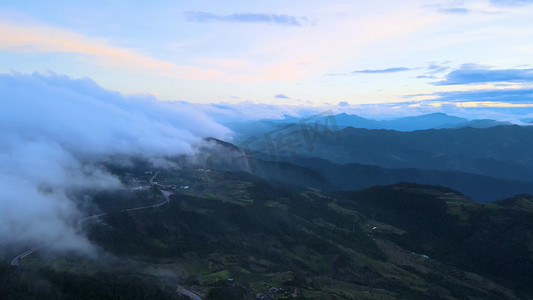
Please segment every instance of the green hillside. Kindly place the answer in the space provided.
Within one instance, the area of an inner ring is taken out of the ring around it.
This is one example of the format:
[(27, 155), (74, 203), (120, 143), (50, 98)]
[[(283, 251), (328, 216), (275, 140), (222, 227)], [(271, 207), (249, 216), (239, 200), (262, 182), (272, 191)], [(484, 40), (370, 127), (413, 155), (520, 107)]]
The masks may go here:
[[(299, 298), (313, 299), (528, 299), (533, 295), (532, 282), (533, 209), (528, 196), (490, 204), (475, 203), (455, 191), (440, 187), (409, 184), (376, 187), (356, 192), (325, 192), (311, 188), (301, 188), (275, 184), (241, 172), (217, 172), (190, 168), (160, 172), (160, 181), (178, 187), (169, 204), (152, 209), (124, 212), (114, 210), (99, 221), (85, 226), (91, 240), (101, 248), (97, 259), (82, 258), (67, 254), (60, 256), (48, 254), (43, 250), (25, 259), (19, 269), (2, 266), (2, 296), (16, 299), (17, 291), (37, 289), (31, 278), (44, 279), (50, 288), (38, 297), (66, 298), (72, 297), (71, 285), (80, 286), (80, 292), (104, 279), (108, 283), (99, 290), (104, 296), (126, 290), (140, 297), (150, 294), (156, 298), (179, 297), (179, 293), (168, 293), (179, 285), (192, 289), (207, 299), (249, 299), (259, 294), (277, 299)], [(147, 196), (140, 192), (138, 202)], [(131, 288), (132, 282), (143, 283)], [(148, 195), (147, 203), (155, 201)]]

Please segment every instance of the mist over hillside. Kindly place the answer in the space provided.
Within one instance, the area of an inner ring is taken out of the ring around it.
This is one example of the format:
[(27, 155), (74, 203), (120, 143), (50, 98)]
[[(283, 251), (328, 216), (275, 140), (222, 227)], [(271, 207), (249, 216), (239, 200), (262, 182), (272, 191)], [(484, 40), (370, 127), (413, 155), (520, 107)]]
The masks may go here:
[(73, 221), (79, 218), (81, 213), (72, 201), (81, 191), (116, 189), (122, 186), (120, 180), (103, 167), (102, 163), (131, 164), (130, 158), (143, 158), (151, 161), (154, 166), (163, 167), (168, 166), (167, 157), (183, 154), (193, 155), (205, 136), (229, 137), (230, 130), (212, 121), (201, 111), (176, 103), (161, 102), (150, 96), (124, 96), (117, 92), (105, 90), (89, 79), (73, 79), (55, 74), (45, 75), (38, 74), (26, 75), (14, 73), (0, 75), (1, 110), (0, 114), (0, 200), (0, 238), (4, 244), (35, 245), (46, 244), (58, 250), (70, 250), (89, 251), (91, 247), (85, 238), (74, 229)]

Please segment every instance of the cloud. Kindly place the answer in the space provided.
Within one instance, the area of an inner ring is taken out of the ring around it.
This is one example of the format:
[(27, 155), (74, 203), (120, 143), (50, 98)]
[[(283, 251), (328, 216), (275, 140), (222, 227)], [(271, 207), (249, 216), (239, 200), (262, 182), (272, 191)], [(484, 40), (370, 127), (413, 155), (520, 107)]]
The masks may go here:
[[(433, 79), (437, 78), (434, 74), (440, 73), (445, 71), (449, 69), (449, 67), (442, 65), (434, 63), (430, 63), (425, 69), (426, 70), (423, 75), (416, 76), (416, 78), (421, 79)], [(444, 64), (448, 62), (444, 62), (443, 64)]]
[(239, 13), (228, 15), (217, 15), (205, 12), (198, 12), (186, 12), (185, 15), (187, 20), (197, 22), (211, 22), (215, 21), (222, 22), (233, 22), (256, 23), (265, 23), (281, 25), (286, 26), (301, 26), (306, 22), (306, 18), (299, 18), (283, 14), (275, 14), (253, 13)]
[(449, 69), (449, 67), (433, 63), (431, 63), (427, 68), (428, 73), (435, 74), (435, 73), (439, 73), (445, 71)]
[(533, 4), (533, 1), (531, 0), (490, 0), (490, 3), (494, 5), (501, 6), (521, 6), (526, 5)]
[(407, 71), (411, 70), (410, 68), (402, 67), (392, 67), (394, 68), (378, 69), (370, 69), (353, 71), (352, 73), (357, 73), (374, 74), (387, 73), (391, 73)]
[(289, 99), (289, 97), (283, 94), (278, 94), (274, 96), (275, 98), (282, 99)]
[(323, 111), (333, 109), (329, 106), (311, 106), (288, 104), (281, 104), (283, 101), (277, 104), (255, 103), (247, 101), (236, 103), (212, 104), (200, 104), (190, 103), (191, 106), (201, 110), (218, 122), (222, 124), (226, 124), (234, 122), (238, 122), (262, 119), (277, 119), (282, 118), (287, 115), (292, 116), (309, 116)]
[(220, 74), (217, 69), (205, 69), (193, 66), (179, 65), (166, 61), (153, 58), (130, 49), (115, 47), (100, 39), (94, 39), (66, 30), (43, 25), (24, 26), (2, 22), (0, 20), (0, 50), (19, 53), (70, 53), (91, 58), (95, 64), (105, 66), (118, 67), (138, 72), (149, 73), (153, 75), (164, 76), (183, 79), (205, 80), (218, 78)]
[(524, 123), (520, 120), (525, 116), (533, 116), (533, 88), (522, 88), (514, 86), (510, 87), (506, 86), (499, 86), (492, 88), (488, 87), (481, 89), (462, 91), (451, 91), (409, 95), (403, 97), (414, 100), (419, 100), (401, 103), (397, 103), (398, 107), (406, 108), (405, 107), (421, 109), (425, 112), (432, 111), (439, 111), (472, 119), (477, 118), (487, 118), (519, 124)]
[(520, 124), (524, 123), (523, 118), (533, 118), (533, 103), (515, 103), (484, 101), (467, 101), (463, 102), (457, 101), (446, 101), (438, 98), (434, 100), (396, 102), (375, 104), (356, 104), (340, 108), (336, 113), (340, 111), (372, 119), (388, 119), (409, 116), (414, 116), (433, 113), (444, 113), (469, 119), (490, 119), (505, 122)]
[(426, 8), (440, 13), (447, 14), (467, 14), (472, 13), (472, 10), (468, 8), (464, 7), (456, 6), (447, 6), (440, 4), (431, 4), (423, 6)]
[(460, 69), (452, 71), (446, 75), (445, 80), (433, 83), (436, 85), (451, 85), (474, 84), (478, 84), (500, 82), (529, 82), (533, 81), (533, 69), (491, 69), (486, 67), (473, 64), (464, 64)]
[(452, 7), (450, 8), (440, 8), (438, 11), (442, 13), (449, 14), (467, 14), (472, 12), (470, 9), (461, 7)]
[[(518, 94), (512, 102), (509, 98), (505, 99), (502, 91), (502, 97), (488, 97), (490, 93), (486, 90), (486, 94), (484, 98), (476, 96), (474, 92), (464, 94), (457, 92), (453, 94), (449, 93), (421, 94), (404, 96), (408, 101), (384, 103), (358, 104), (351, 104), (343, 101), (333, 105), (311, 106), (300, 105), (270, 104), (260, 104), (248, 102), (225, 104), (189, 104), (197, 107), (222, 124), (262, 119), (279, 119), (289, 116), (303, 118), (327, 111), (334, 111), (335, 114), (344, 112), (350, 114), (355, 114), (366, 118), (377, 119), (386, 119), (440, 112), (469, 119), (491, 119), (519, 124), (523, 123), (520, 119), (533, 118), (533, 99), (518, 101)], [(522, 96), (529, 92), (522, 91)]]
[(437, 77), (430, 75), (418, 75), (420, 76), (416, 76), (416, 78), (421, 79), (433, 79)]
[(91, 247), (88, 241), (73, 228), (72, 223), (80, 214), (73, 202), (73, 195), (86, 189), (94, 190), (116, 188), (120, 186), (120, 181), (102, 167), (102, 162), (109, 162), (114, 157), (139, 157), (159, 161), (173, 155), (194, 153), (196, 145), (206, 136), (228, 138), (229, 130), (214, 122), (202, 112), (186, 104), (161, 102), (151, 96), (126, 96), (102, 88), (89, 79), (71, 79), (65, 76), (36, 74), (26, 75), (16, 74), (0, 74), (0, 195), (0, 239), (3, 244), (28, 245), (43, 245), (58, 250), (70, 250), (89, 251)]
[[(174, 33), (187, 23), (187, 14), (176, 17), (172, 12), (149, 13), (162, 17), (150, 26), (164, 33), (151, 36), (136, 35), (134, 26), (121, 26), (129, 29), (122, 35), (117, 36), (119, 26), (107, 30), (104, 22), (89, 30), (91, 35), (77, 33), (70, 29), (64, 29), (41, 23), (21, 24), (15, 16), (2, 19), (0, 27), (0, 49), (14, 53), (18, 61), (29, 59), (41, 62), (39, 69), (58, 69), (71, 74), (70, 68), (91, 70), (92, 76), (109, 77), (117, 74), (126, 76), (128, 80), (114, 80), (114, 86), (132, 92), (134, 88), (124, 86), (124, 81), (139, 81), (142, 76), (148, 78), (143, 83), (144, 88), (156, 91), (168, 98), (184, 98), (174, 90), (167, 87), (176, 85), (171, 79), (179, 79), (241, 83), (256, 82), (267, 83), (310, 79), (346, 65), (347, 62), (374, 52), (377, 43), (389, 39), (401, 39), (435, 24), (437, 20), (427, 14), (421, 14), (419, 5), (409, 5), (409, 9), (380, 10), (373, 18), (342, 17), (326, 10), (320, 12), (326, 18), (316, 26), (302, 26), (314, 24), (314, 19), (301, 17), (308, 14), (291, 12), (259, 14), (272, 17), (270, 23), (255, 23), (262, 26), (246, 26), (246, 31), (255, 37), (251, 39), (242, 39), (243, 26), (231, 26), (221, 35), (217, 26), (210, 26), (199, 31), (192, 27), (185, 36)], [(200, 25), (222, 25), (225, 17), (239, 15), (229, 22), (250, 21), (238, 14), (211, 11), (206, 14), (218, 17), (214, 19), (208, 17), (205, 22), (214, 22)], [(347, 3), (340, 6), (341, 11), (353, 11), (357, 17), (363, 10), (360, 3)], [(220, 95), (210, 95), (209, 90), (204, 88), (201, 92), (185, 97), (211, 99)], [(128, 16), (118, 22), (124, 24), (139, 24), (144, 22)], [(203, 8), (189, 8), (181, 11), (192, 11), (190, 20), (194, 22), (195, 12), (202, 12)], [(179, 91), (186, 93), (201, 84), (194, 83)], [(301, 26), (273, 26), (293, 23), (294, 18)], [(20, 69), (20, 66), (12, 66), (14, 62), (5, 64), (5, 68)], [(243, 12), (263, 12), (257, 8)], [(54, 54), (34, 56), (33, 53), (50, 53)], [(232, 25), (248, 25), (253, 23), (236, 23)], [(122, 49), (132, 56), (122, 55)], [(144, 59), (148, 59), (148, 63), (138, 63)], [(366, 28), (355, 32), (353, 28)], [(314, 11), (311, 5), (306, 11)], [(165, 35), (176, 38), (165, 39)]]
[(533, 89), (529, 88), (511, 89), (505, 88), (507, 89), (490, 89), (467, 91), (438, 92), (431, 95), (438, 96), (437, 100), (441, 101), (460, 102), (489, 102), (487, 101), (516, 104), (522, 104), (533, 103)]

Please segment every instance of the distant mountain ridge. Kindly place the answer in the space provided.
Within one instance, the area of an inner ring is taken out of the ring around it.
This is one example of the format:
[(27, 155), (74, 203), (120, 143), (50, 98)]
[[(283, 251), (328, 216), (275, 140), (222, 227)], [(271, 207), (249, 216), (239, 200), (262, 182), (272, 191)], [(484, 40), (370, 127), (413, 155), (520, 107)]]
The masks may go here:
[(211, 138), (207, 140), (215, 143), (211, 150), (218, 154), (211, 159), (207, 161), (206, 168), (223, 171), (243, 171), (263, 179), (280, 183), (304, 187), (312, 187), (324, 190), (357, 190), (371, 187), (377, 185), (386, 185), (407, 182), (445, 186), (457, 190), (478, 202), (492, 202), (523, 193), (533, 194), (533, 184), (525, 181), (509, 180), (457, 171), (437, 170), (431, 170), (412, 168), (393, 169), (372, 165), (367, 165), (355, 163), (342, 164), (334, 163), (323, 158), (298, 156), (286, 157), (278, 157), (276, 161), (270, 161), (268, 155), (257, 153), (253, 156), (243, 154), (243, 150), (232, 144)]
[(341, 113), (333, 116), (340, 129), (348, 127), (372, 129), (383, 129), (401, 131), (409, 131), (433, 129), (456, 128), (467, 127), (480, 128), (484, 128), (502, 125), (510, 125), (510, 123), (486, 119), (477, 119), (471, 120), (464, 118), (449, 115), (442, 113), (435, 113), (416, 116), (401, 117), (399, 118), (387, 120), (376, 120), (364, 118), (356, 115), (350, 115), (345, 113)]
[[(365, 118), (357, 115), (352, 115), (344, 113), (318, 116), (317, 118), (309, 117), (312, 122), (324, 122), (328, 120), (334, 120), (335, 124), (341, 129), (348, 127), (371, 129), (381, 129), (401, 131), (410, 131), (434, 129), (447, 129), (468, 127), (479, 128), (485, 128), (503, 125), (511, 125), (511, 123), (487, 119), (475, 119), (471, 120), (442, 113), (434, 113), (416, 116), (411, 116), (385, 120), (377, 120)], [(252, 129), (272, 130), (280, 126), (293, 123), (298, 123), (307, 120), (306, 118), (300, 118), (289, 116), (285, 116), (281, 119), (263, 119), (254, 121), (238, 122), (232, 122), (225, 125), (231, 129), (239, 133), (250, 131)]]
[[(468, 127), (453, 129), (435, 129), (404, 132), (391, 130), (375, 130), (349, 127), (336, 131), (323, 131), (329, 128), (308, 128), (308, 135), (315, 137), (310, 148), (305, 146), (306, 141), (300, 137), (303, 147), (291, 147), (292, 155), (310, 157), (319, 157), (340, 164), (356, 163), (366, 165), (373, 165), (391, 169), (401, 169), (412, 168), (416, 169), (457, 171), (494, 177), (533, 183), (533, 126), (506, 125), (486, 128), (474, 128)], [(251, 151), (268, 153), (277, 150), (267, 144), (266, 133), (258, 131), (253, 135), (255, 142), (245, 146)], [(293, 126), (293, 134), (289, 136), (294, 139), (302, 135), (298, 126)], [(275, 156), (288, 156), (278, 151)], [(270, 135), (277, 139), (275, 131)], [(243, 140), (236, 140), (237, 145)], [(278, 141), (283, 143), (283, 138)]]

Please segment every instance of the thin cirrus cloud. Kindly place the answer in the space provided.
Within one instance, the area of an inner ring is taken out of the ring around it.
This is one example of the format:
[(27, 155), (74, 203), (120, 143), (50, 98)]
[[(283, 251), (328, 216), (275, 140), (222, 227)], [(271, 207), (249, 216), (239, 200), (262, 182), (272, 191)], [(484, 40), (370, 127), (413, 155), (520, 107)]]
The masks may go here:
[(426, 8), (439, 13), (448, 14), (468, 14), (472, 12), (472, 10), (468, 8), (464, 7), (456, 6), (445, 6), (441, 4), (431, 4), (423, 6)]
[(284, 14), (275, 14), (253, 13), (237, 13), (229, 15), (218, 15), (206, 12), (196, 11), (192, 12), (186, 12), (185, 15), (187, 20), (197, 22), (211, 22), (215, 21), (222, 22), (233, 22), (256, 23), (266, 23), (287, 26), (303, 26), (306, 22), (306, 18), (300, 18)]
[[(475, 13), (504, 13), (505, 11), (499, 8), (524, 6), (526, 5), (533, 4), (533, 0), (489, 0), (488, 5), (481, 9), (479, 6), (471, 6), (467, 7), (461, 6), (448, 6), (440, 4), (433, 4), (425, 5), (424, 7), (439, 13), (445, 14), (456, 15), (465, 15)], [(458, 3), (461, 4), (467, 4), (465, 3)]]
[(6, 22), (0, 22), (0, 50), (19, 53), (67, 53), (83, 55), (92, 58), (95, 64), (122, 68), (150, 74), (158, 74), (183, 79), (195, 79), (206, 80), (218, 78), (221, 73), (215, 69), (205, 69), (197, 67), (184, 65), (177, 65), (171, 62), (156, 59), (133, 50), (111, 46), (106, 41), (99, 39), (92, 39), (76, 33), (66, 30), (49, 26), (37, 25), (32, 26), (11, 24)]
[(471, 10), (467, 8), (461, 7), (454, 7), (450, 8), (442, 8), (438, 10), (439, 12), (449, 14), (466, 14), (471, 13)]
[(453, 85), (476, 84), (503, 82), (509, 82), (522, 83), (533, 82), (533, 69), (490, 69), (486, 67), (477, 65), (467, 64), (462, 66), (459, 69), (452, 71), (446, 75), (444, 80), (433, 83), (435, 85)]
[(364, 74), (374, 74), (391, 73), (402, 72), (411, 70), (411, 68), (403, 67), (392, 67), (394, 68), (378, 69), (369, 69), (353, 71), (352, 73), (355, 74), (361, 73)]
[(450, 68), (441, 64), (434, 63), (430, 63), (425, 69), (426, 70), (424, 74), (417, 76), (416, 77), (416, 78), (421, 79), (434, 79), (438, 78), (434, 75), (441, 73), (449, 69)]
[(431, 63), (427, 68), (427, 72), (432, 74), (439, 73), (445, 71), (449, 69), (450, 68), (446, 66), (433, 63)]
[(531, 0), (490, 0), (491, 4), (495, 5), (504, 6), (520, 6), (524, 5), (533, 4), (533, 1)]

